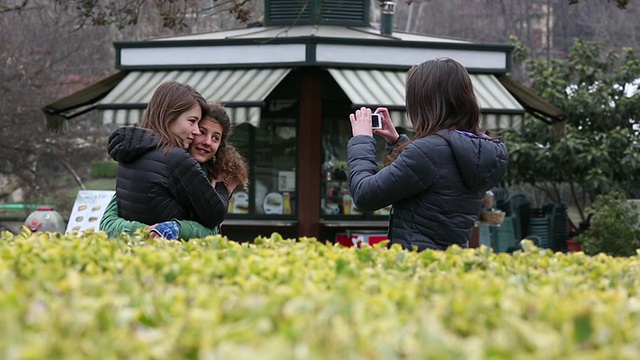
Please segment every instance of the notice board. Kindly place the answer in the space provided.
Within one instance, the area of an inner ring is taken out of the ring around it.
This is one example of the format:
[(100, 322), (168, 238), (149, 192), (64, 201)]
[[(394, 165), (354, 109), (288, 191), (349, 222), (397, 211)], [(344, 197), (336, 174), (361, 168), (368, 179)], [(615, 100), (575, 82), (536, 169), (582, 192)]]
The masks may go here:
[(95, 231), (99, 231), (99, 224), (107, 206), (115, 192), (111, 190), (81, 190), (78, 193), (73, 206), (66, 229), (66, 233), (74, 232), (78, 232), (78, 235), (82, 235), (82, 232), (91, 229)]

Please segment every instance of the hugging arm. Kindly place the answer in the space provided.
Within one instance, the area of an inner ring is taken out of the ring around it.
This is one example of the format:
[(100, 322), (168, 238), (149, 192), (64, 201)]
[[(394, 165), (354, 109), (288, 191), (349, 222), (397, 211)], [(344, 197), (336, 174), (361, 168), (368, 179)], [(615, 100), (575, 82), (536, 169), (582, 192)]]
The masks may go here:
[[(121, 233), (132, 234), (138, 229), (148, 227), (148, 225), (141, 222), (127, 220), (119, 216), (116, 196), (114, 195), (107, 206), (100, 223), (100, 230), (105, 231), (110, 238), (117, 238)], [(214, 235), (220, 233), (217, 227), (210, 228), (202, 225), (196, 221), (188, 220), (176, 220), (180, 226), (180, 238), (186, 240), (193, 238), (205, 237), (209, 235)]]
[(196, 221), (190, 220), (176, 220), (180, 225), (180, 238), (187, 240), (194, 238), (203, 238), (210, 235), (215, 235), (219, 233), (218, 227), (206, 227)]
[(177, 185), (178, 197), (179, 202), (195, 215), (196, 220), (205, 226), (212, 228), (218, 226), (226, 218), (229, 199), (228, 191), (224, 184), (220, 183), (213, 187), (202, 170), (200, 165), (192, 156), (180, 149), (176, 149), (171, 151), (168, 155), (172, 155), (167, 163), (168, 171), (171, 176), (171, 180)]
[(137, 229), (146, 227), (149, 225), (136, 221), (130, 221), (120, 217), (118, 213), (117, 197), (114, 194), (113, 196), (105, 209), (105, 211), (99, 225), (99, 229), (107, 233), (110, 238), (118, 237), (122, 233), (133, 234)]

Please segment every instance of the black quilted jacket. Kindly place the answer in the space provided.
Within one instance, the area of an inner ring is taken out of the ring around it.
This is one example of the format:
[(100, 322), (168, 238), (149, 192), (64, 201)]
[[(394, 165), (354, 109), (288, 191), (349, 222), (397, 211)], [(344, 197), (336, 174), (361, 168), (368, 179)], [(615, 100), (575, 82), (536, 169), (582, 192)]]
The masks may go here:
[(228, 204), (228, 193), (224, 185), (220, 184), (214, 189), (202, 170), (199, 163), (183, 149), (175, 147), (165, 153), (158, 146), (160, 138), (155, 132), (146, 129), (134, 127), (122, 127), (113, 132), (108, 141), (108, 153), (115, 160), (119, 162), (116, 183), (116, 194), (118, 203), (119, 215), (125, 219), (138, 221), (148, 224), (153, 224), (174, 219), (190, 219), (195, 220), (208, 227), (218, 226), (226, 216)]
[[(444, 249), (453, 244), (466, 247), (470, 238), (473, 226), (481, 209), (482, 199), (486, 191), (497, 185), (507, 171), (508, 153), (505, 145), (500, 141), (481, 138), (469, 133), (446, 130), (437, 134), (413, 141), (392, 164), (379, 171), (376, 159), (375, 138), (368, 136), (355, 136), (349, 140), (347, 150), (350, 188), (354, 203), (360, 210), (371, 211), (393, 204), (388, 233), (391, 244), (398, 243), (406, 249)], [(404, 134), (397, 143), (400, 144), (409, 140)]]

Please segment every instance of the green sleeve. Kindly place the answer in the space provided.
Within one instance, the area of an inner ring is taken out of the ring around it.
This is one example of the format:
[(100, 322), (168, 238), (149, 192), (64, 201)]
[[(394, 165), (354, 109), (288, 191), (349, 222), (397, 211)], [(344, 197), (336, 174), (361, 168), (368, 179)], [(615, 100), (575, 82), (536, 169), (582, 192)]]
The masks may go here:
[(180, 225), (180, 238), (186, 240), (194, 238), (202, 238), (211, 235), (215, 235), (219, 233), (218, 227), (209, 228), (195, 221), (187, 220), (176, 220)]
[(118, 216), (118, 209), (116, 196), (114, 195), (107, 206), (101, 220), (99, 229), (107, 233), (109, 237), (113, 238), (117, 237), (122, 233), (132, 234), (139, 228), (147, 227), (149, 225), (139, 222), (126, 220)]

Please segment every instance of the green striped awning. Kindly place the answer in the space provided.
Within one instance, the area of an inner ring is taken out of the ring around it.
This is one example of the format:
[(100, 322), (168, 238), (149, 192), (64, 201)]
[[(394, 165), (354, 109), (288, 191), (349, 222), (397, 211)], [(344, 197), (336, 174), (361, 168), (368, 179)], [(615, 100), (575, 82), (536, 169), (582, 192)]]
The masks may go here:
[(126, 75), (126, 72), (120, 71), (78, 91), (45, 106), (42, 110), (45, 115), (47, 129), (54, 131), (64, 131), (68, 120), (92, 110), (95, 108), (95, 102), (107, 95)]
[[(101, 110), (101, 118), (102, 124), (113, 124), (121, 126), (132, 125), (137, 125), (143, 123), (144, 109), (110, 109), (106, 110)], [(248, 123), (257, 127), (260, 121), (260, 107), (225, 107), (233, 124), (236, 125), (243, 123)]]
[(111, 92), (98, 103), (97, 108), (102, 112), (102, 124), (132, 125), (141, 123), (144, 111), (155, 89), (162, 83), (169, 81), (176, 81), (190, 85), (202, 94), (207, 101), (216, 101), (224, 104), (229, 111), (232, 122), (236, 124), (247, 122), (255, 126), (259, 124), (261, 110), (264, 100), (292, 69), (249, 69), (215, 70), (134, 71), (129, 73)]
[[(398, 126), (411, 129), (412, 125), (406, 114), (405, 107), (405, 80), (406, 72), (373, 70), (335, 69), (327, 69), (349, 98), (354, 107), (364, 106), (373, 107), (385, 107), (389, 108), (394, 123)], [(482, 115), (481, 123), (484, 129), (494, 131), (509, 129), (522, 130), (523, 117), (525, 110), (520, 104), (498, 80), (495, 76), (484, 74), (472, 74), (471, 77), (475, 93), (478, 100)]]

